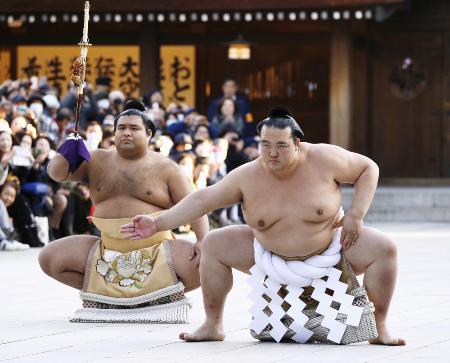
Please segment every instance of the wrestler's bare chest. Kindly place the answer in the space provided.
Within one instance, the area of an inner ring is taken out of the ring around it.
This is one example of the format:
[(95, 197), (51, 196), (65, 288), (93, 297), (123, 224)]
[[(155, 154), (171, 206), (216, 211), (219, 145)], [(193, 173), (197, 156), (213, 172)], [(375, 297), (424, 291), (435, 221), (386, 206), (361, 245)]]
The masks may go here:
[(291, 178), (279, 179), (268, 176), (258, 170), (254, 178), (247, 180), (258, 180), (258, 183), (246, 182), (242, 188), (243, 196), (243, 210), (246, 221), (253, 229), (263, 230), (278, 224), (289, 227), (303, 223), (322, 223), (334, 217), (340, 206), (341, 200), (340, 187), (327, 172), (306, 166), (303, 170), (296, 172)]
[(92, 200), (97, 204), (105, 200), (117, 198), (130, 197), (154, 205), (165, 207), (170, 204), (170, 197), (168, 191), (167, 184), (161, 176), (161, 168), (163, 167), (159, 161), (155, 162), (146, 157), (141, 160), (116, 160), (109, 155), (101, 160), (97, 160), (90, 166), (89, 177), (89, 186)]
[(274, 180), (260, 176), (253, 179), (259, 182), (245, 184), (242, 190), (243, 198), (243, 211), (246, 222), (252, 228), (255, 238), (266, 248), (276, 253), (286, 256), (301, 256), (309, 254), (325, 246), (329, 243), (333, 229), (332, 225), (336, 218), (341, 202), (340, 186), (325, 174), (318, 171), (311, 170), (304, 174), (299, 174), (290, 179)]
[(247, 222), (250, 226), (259, 229), (264, 229), (282, 220), (287, 221), (319, 222), (332, 216), (340, 204), (340, 194), (338, 186), (331, 182), (320, 184), (297, 184), (287, 185), (283, 184), (277, 185), (257, 186), (253, 188), (249, 188), (244, 194), (243, 212)]

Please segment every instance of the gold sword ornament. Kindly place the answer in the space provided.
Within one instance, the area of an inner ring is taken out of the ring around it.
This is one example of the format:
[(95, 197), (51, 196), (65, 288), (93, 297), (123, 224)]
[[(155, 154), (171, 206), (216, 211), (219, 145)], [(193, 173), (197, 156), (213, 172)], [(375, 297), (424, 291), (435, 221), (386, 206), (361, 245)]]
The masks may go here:
[(89, 43), (88, 35), (89, 13), (90, 6), (89, 1), (86, 1), (84, 7), (84, 18), (83, 33), (81, 41), (77, 44), (80, 46), (80, 56), (76, 58), (72, 66), (72, 70), (71, 79), (77, 89), (77, 103), (75, 119), (75, 134), (78, 134), (79, 121), (80, 117), (80, 112), (83, 99), (83, 92), (85, 84), (86, 66), (86, 61), (87, 57), (88, 49), (92, 44)]

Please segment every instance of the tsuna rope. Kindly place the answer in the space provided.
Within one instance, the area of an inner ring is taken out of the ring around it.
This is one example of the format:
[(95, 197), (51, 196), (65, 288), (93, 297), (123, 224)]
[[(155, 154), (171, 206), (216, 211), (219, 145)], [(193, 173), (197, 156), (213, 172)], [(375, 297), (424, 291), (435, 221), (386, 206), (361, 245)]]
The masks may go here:
[(340, 241), (341, 233), (341, 228), (335, 230), (330, 246), (320, 255), (313, 256), (303, 261), (287, 261), (275, 254), (267, 250), (255, 239), (254, 241), (255, 263), (257, 267), (274, 281), (280, 284), (289, 284), (298, 287), (310, 286), (313, 280), (324, 277), (328, 274), (331, 267), (336, 265), (341, 260), (341, 245)]

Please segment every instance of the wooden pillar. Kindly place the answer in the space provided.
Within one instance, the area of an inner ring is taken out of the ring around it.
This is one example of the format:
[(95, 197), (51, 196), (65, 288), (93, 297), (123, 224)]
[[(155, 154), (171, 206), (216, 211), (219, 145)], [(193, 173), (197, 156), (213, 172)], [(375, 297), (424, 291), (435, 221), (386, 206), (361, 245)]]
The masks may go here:
[(349, 25), (344, 24), (340, 24), (333, 27), (333, 32), (331, 37), (330, 66), (330, 114), (329, 118), (330, 122), (330, 136), (329, 134), (330, 143), (346, 148), (348, 148), (350, 144), (351, 118), (352, 110), (351, 83), (351, 29)]
[(352, 24), (352, 36), (353, 42), (351, 58), (352, 62), (351, 80), (352, 110), (349, 149), (355, 152), (371, 157), (372, 136), (370, 120), (371, 106), (370, 100), (371, 94), (371, 84), (369, 76), (371, 75), (370, 53), (370, 46), (371, 42), (368, 23), (360, 23)]
[(443, 101), (443, 115), (442, 130), (443, 140), (442, 151), (441, 176), (449, 178), (450, 176), (450, 64), (449, 66), (450, 58), (450, 34), (447, 33), (445, 36), (444, 49), (444, 67), (443, 88), (444, 94)]
[(157, 35), (158, 29), (157, 24), (143, 24), (141, 28), (139, 46), (140, 44), (140, 94), (143, 95), (150, 91), (159, 87), (160, 59), (160, 46)]

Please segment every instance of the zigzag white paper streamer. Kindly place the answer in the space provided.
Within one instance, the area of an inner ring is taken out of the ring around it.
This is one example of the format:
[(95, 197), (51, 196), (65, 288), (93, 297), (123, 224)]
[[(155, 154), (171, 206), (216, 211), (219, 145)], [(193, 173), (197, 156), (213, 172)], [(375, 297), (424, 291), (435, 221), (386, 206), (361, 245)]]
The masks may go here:
[[(321, 325), (329, 329), (327, 339), (340, 344), (347, 325), (358, 326), (363, 312), (363, 308), (352, 305), (354, 297), (346, 293), (348, 285), (338, 280), (343, 272), (333, 267), (340, 261), (340, 228), (334, 235), (330, 247), (321, 255), (312, 257), (304, 261), (286, 261), (268, 251), (255, 239), (254, 243), (255, 257), (255, 265), (250, 269), (251, 275), (248, 281), (251, 287), (250, 297), (253, 304), (249, 310), (253, 317), (250, 328), (259, 334), (270, 324), (272, 328), (270, 334), (275, 341), (280, 342), (288, 330), (281, 320), (286, 314), (294, 320), (289, 327), (295, 334), (292, 339), (300, 343), (305, 343), (314, 333), (304, 327), (309, 318), (302, 311), (306, 305), (300, 298), (304, 287), (309, 285), (314, 288), (311, 297), (319, 302), (316, 312), (324, 316)], [(346, 314), (347, 318), (345, 323), (335, 320), (338, 313)], [(289, 292), (283, 299), (278, 293), (283, 287)], [(290, 308), (285, 312), (281, 306), (284, 301), (290, 304)], [(333, 301), (340, 304), (339, 311), (330, 306)], [(326, 289), (333, 290), (332, 297), (326, 293)], [(268, 307), (272, 313), (269, 317), (265, 312)], [(263, 295), (269, 297), (271, 301), (267, 302)], [(298, 275), (302, 271), (307, 275)], [(323, 280), (326, 275), (327, 281)]]

